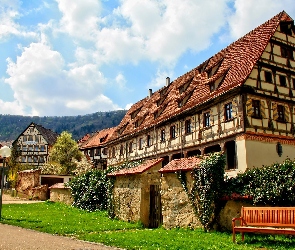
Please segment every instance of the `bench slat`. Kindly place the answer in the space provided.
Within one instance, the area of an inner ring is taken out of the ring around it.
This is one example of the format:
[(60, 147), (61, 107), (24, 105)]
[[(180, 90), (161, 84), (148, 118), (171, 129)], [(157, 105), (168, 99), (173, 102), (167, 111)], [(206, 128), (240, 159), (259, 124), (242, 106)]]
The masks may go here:
[[(232, 223), (233, 229), (233, 240), (235, 243), (235, 232), (242, 232), (242, 240), (244, 240), (244, 232), (266, 233), (273, 234), (288, 234), (295, 235), (295, 207), (242, 207), (241, 212), (241, 218), (234, 218)], [(240, 221), (240, 226), (235, 225), (236, 221)]]

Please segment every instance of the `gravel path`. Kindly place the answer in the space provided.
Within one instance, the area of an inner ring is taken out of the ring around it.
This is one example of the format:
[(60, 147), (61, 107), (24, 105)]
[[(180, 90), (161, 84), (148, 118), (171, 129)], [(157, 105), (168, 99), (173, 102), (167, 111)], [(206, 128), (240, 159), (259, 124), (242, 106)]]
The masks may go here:
[(50, 234), (38, 232), (36, 231), (13, 226), (10, 225), (0, 224), (0, 250), (38, 250), (36, 249), (44, 250), (98, 250), (111, 250), (119, 248), (108, 247), (101, 244), (97, 244), (83, 241), (81, 241), (66, 237), (52, 235)]
[[(0, 250), (34, 250), (38, 249), (43, 250), (115, 250), (115, 249), (119, 250), (118, 248), (110, 247), (99, 244), (88, 242), (78, 240), (67, 237), (53, 235), (36, 231), (13, 226), (0, 223)], [(3, 204), (16, 203), (31, 203), (37, 201), (31, 201), (22, 199), (14, 198), (8, 195), (3, 194)]]

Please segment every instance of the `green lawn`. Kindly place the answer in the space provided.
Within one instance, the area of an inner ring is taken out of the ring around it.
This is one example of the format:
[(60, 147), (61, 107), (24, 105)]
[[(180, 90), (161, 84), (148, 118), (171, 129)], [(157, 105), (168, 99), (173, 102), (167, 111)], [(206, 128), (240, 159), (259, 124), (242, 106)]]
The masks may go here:
[(166, 230), (162, 228), (156, 229), (145, 229), (138, 223), (130, 223), (108, 219), (106, 212), (95, 212), (89, 213), (63, 204), (46, 202), (45, 203), (25, 204), (17, 204), (3, 205), (2, 213), (3, 217), (2, 223), (13, 225), (49, 233), (74, 237), (78, 239), (103, 243), (107, 245), (121, 247), (127, 249), (295, 249), (295, 238), (279, 236), (260, 236), (246, 235), (246, 239), (243, 244), (240, 240), (240, 235), (237, 235), (238, 240), (238, 244), (232, 244), (232, 234), (216, 232), (206, 233), (201, 230), (180, 229)]

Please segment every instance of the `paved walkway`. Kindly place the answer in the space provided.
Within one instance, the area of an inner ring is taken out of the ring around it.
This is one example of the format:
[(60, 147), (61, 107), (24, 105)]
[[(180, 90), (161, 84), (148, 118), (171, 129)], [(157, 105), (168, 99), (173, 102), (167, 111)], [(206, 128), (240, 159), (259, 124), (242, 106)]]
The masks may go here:
[[(53, 235), (32, 230), (22, 228), (14, 226), (2, 224), (0, 222), (0, 250), (38, 250), (36, 249), (44, 250), (113, 250), (119, 248), (110, 247), (99, 244), (88, 242), (78, 240), (67, 237)], [(3, 197), (3, 204), (16, 203), (32, 203), (37, 201), (24, 200), (12, 197), (4, 194)]]

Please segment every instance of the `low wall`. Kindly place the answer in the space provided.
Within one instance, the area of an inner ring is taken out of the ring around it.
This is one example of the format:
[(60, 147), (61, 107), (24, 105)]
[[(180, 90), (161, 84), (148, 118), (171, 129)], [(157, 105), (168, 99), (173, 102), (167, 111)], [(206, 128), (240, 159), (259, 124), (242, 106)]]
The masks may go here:
[(120, 176), (116, 177), (114, 189), (114, 212), (116, 217), (122, 220), (127, 221), (140, 221), (140, 215), (141, 193), (141, 180), (140, 175), (128, 175), (126, 176)]
[(66, 203), (64, 204), (71, 205), (73, 202), (73, 198), (71, 194), (71, 189), (67, 187), (64, 186), (64, 183), (57, 183), (49, 188), (50, 190), (50, 201), (57, 202)]
[[(175, 173), (164, 173), (161, 179), (161, 195), (162, 207), (163, 223), (163, 227), (168, 228), (183, 227), (196, 228), (201, 226), (201, 225), (188, 198), (187, 194), (184, 190), (182, 186), (180, 181)], [(190, 188), (192, 183), (190, 172), (186, 173), (188, 187)]]

